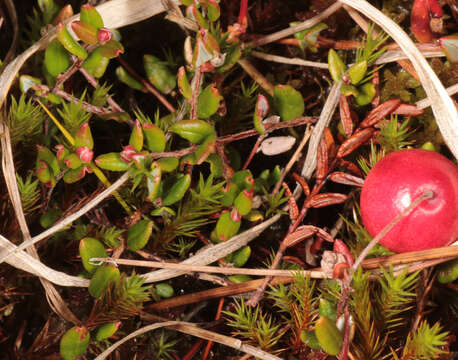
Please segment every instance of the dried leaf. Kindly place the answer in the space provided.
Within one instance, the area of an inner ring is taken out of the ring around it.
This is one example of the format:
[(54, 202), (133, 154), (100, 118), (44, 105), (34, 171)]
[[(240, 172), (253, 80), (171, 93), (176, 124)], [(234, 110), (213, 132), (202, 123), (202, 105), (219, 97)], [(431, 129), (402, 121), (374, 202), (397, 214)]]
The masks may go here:
[(329, 177), (331, 181), (342, 184), (346, 185), (362, 187), (364, 183), (364, 179), (354, 176), (344, 172), (332, 172)]
[(317, 182), (321, 182), (326, 176), (328, 171), (328, 151), (327, 147), (326, 142), (323, 137), (319, 144), (317, 151), (317, 164), (315, 177), (316, 177)]
[(312, 196), (310, 200), (308, 202), (309, 207), (315, 208), (319, 208), (337, 204), (340, 204), (344, 202), (348, 199), (348, 196), (343, 194), (337, 193), (322, 193), (324, 194), (319, 194)]
[(298, 174), (294, 172), (293, 172), (292, 176), (299, 184), (301, 187), (305, 195), (308, 196), (310, 195), (310, 189), (305, 179), (303, 178)]
[(298, 227), (296, 231), (286, 236), (285, 241), (284, 239), (284, 244), (288, 247), (294, 246), (303, 240), (309, 238), (317, 233), (317, 232), (319, 228), (311, 225), (306, 225)]
[(361, 130), (357, 131), (348, 139), (342, 143), (338, 150), (337, 155), (338, 158), (341, 158), (351, 153), (362, 144), (371, 138), (375, 130), (371, 128), (366, 128)]
[(282, 185), (285, 191), (285, 195), (290, 198), (288, 200), (288, 205), (289, 215), (291, 220), (295, 220), (298, 218), (299, 214), (299, 210), (295, 199), (290, 190), (288, 186), (284, 181)]
[(409, 104), (401, 104), (393, 113), (393, 114), (405, 116), (418, 116), (423, 114), (425, 109), (421, 109), (416, 106), (417, 105)]
[(369, 127), (374, 125), (381, 120), (392, 113), (394, 111), (401, 105), (401, 99), (391, 99), (384, 102), (372, 110), (361, 123), (360, 126), (363, 128)]
[(340, 111), (340, 120), (346, 137), (350, 137), (353, 131), (353, 123), (347, 97), (341, 94), (340, 99), (339, 107)]

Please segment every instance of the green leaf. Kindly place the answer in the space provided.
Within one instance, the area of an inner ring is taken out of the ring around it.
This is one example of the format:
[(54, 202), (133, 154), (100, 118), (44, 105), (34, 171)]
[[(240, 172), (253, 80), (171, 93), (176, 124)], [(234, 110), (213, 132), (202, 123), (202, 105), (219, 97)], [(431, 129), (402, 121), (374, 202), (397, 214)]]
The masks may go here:
[(118, 66), (115, 71), (115, 73), (118, 79), (119, 80), (128, 86), (136, 90), (144, 91), (144, 88), (143, 84), (129, 74), (122, 66)]
[(51, 75), (55, 77), (60, 74), (66, 71), (69, 67), (71, 65), (69, 53), (65, 50), (64, 46), (57, 40), (53, 40), (48, 46), (45, 52), (44, 63), (46, 69)]
[(153, 226), (153, 222), (147, 219), (143, 219), (136, 223), (136, 224), (129, 228), (127, 235), (127, 242), (128, 248), (132, 251), (136, 251), (141, 249), (146, 246), (152, 233)]
[(96, 335), (96, 339), (97, 341), (101, 341), (109, 338), (114, 335), (114, 334), (118, 329), (121, 324), (120, 320), (119, 321), (113, 322), (107, 323), (101, 326), (97, 329)]
[(109, 63), (109, 58), (102, 55), (102, 51), (101, 46), (92, 51), (83, 63), (82, 66), (87, 72), (96, 78), (99, 78), (103, 76), (106, 70)]
[(176, 133), (180, 136), (184, 138), (192, 143), (199, 143), (204, 140), (208, 136), (215, 133), (214, 128), (208, 123), (202, 120), (181, 120), (170, 127), (169, 131)]
[(148, 79), (161, 93), (167, 94), (171, 92), (176, 86), (176, 81), (175, 76), (163, 62), (158, 58), (152, 55), (144, 55), (143, 60), (145, 72)]
[(218, 90), (214, 85), (215, 84), (210, 84), (202, 91), (198, 98), (197, 111), (199, 118), (206, 119), (215, 114), (218, 109), (220, 103), (222, 98)]
[(100, 298), (104, 293), (110, 284), (120, 278), (120, 272), (118, 268), (112, 265), (102, 265), (96, 270), (90, 281), (88, 289), (89, 293), (95, 298)]
[(84, 268), (91, 274), (97, 270), (98, 266), (93, 264), (88, 261), (92, 258), (103, 258), (107, 257), (107, 253), (104, 246), (101, 242), (94, 238), (87, 237), (80, 240), (79, 247), (79, 252)]
[(61, 216), (63, 212), (61, 209), (50, 209), (40, 217), (40, 225), (44, 228), (46, 229), (52, 226)]
[(315, 333), (319, 343), (323, 350), (330, 355), (334, 356), (339, 354), (342, 346), (343, 340), (343, 336), (342, 334), (333, 321), (324, 316), (321, 316), (315, 325)]
[(174, 204), (182, 199), (189, 187), (191, 183), (191, 178), (190, 174), (185, 174), (176, 181), (173, 185), (166, 193), (162, 200), (162, 204), (165, 206), (169, 206)]
[(364, 77), (366, 75), (367, 67), (367, 62), (366, 60), (362, 60), (352, 65), (348, 71), (348, 75), (353, 85), (357, 85)]
[(145, 137), (146, 142), (146, 146), (150, 151), (155, 152), (164, 152), (166, 145), (166, 137), (163, 131), (157, 126), (151, 123), (143, 123), (142, 126)]
[(87, 328), (83, 326), (75, 326), (66, 332), (61, 339), (60, 344), (60, 354), (64, 360), (73, 360), (79, 356), (83, 355), (87, 348), (89, 343), (90, 338), (90, 334)]
[(304, 102), (301, 93), (296, 90), (289, 85), (277, 85), (274, 89), (274, 105), (277, 110), (283, 121), (289, 121), (297, 118), (303, 115), (305, 108)]
[(334, 49), (330, 49), (328, 53), (328, 64), (330, 73), (333, 80), (337, 83), (340, 81), (342, 76), (346, 70), (346, 66), (340, 57)]
[(97, 29), (104, 27), (104, 23), (102, 18), (100, 14), (95, 7), (89, 4), (86, 4), (81, 6), (80, 16), (80, 20), (92, 26)]
[(440, 283), (449, 283), (455, 281), (458, 277), (458, 258), (456, 259), (455, 259), (439, 265), (438, 268), (437, 278)]
[(251, 255), (251, 247), (247, 245), (238, 250), (234, 253), (233, 254), (231, 263), (232, 262), (233, 263), (235, 267), (239, 268), (246, 264), (246, 263), (249, 259)]
[(156, 294), (163, 298), (169, 298), (173, 297), (174, 293), (174, 291), (173, 287), (166, 283), (160, 283), (155, 285)]
[(216, 237), (217, 241), (226, 241), (235, 235), (236, 235), (240, 228), (241, 222), (240, 220), (233, 220), (231, 216), (231, 212), (227, 211), (222, 214), (219, 218), (216, 225), (215, 232)]
[(112, 152), (114, 153), (110, 153), (99, 155), (95, 160), (95, 164), (96, 162), (97, 166), (103, 169), (113, 171), (125, 171), (129, 169), (130, 164), (122, 159), (121, 158), (119, 153), (118, 153)]

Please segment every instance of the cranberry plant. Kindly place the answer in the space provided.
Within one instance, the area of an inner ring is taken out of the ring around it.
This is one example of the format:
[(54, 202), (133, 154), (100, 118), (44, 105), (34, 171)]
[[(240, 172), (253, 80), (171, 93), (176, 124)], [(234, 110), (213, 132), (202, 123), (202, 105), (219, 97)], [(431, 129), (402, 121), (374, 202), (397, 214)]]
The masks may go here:
[[(241, 354), (222, 345), (241, 338), (248, 354), (261, 358), (322, 359), (452, 359), (455, 325), (448, 320), (458, 314), (456, 286), (458, 264), (452, 247), (408, 255), (394, 254), (379, 244), (379, 233), (363, 227), (358, 199), (369, 172), (385, 155), (413, 148), (439, 152), (451, 158), (430, 108), (419, 101), (425, 96), (417, 71), (381, 29), (334, 2), (323, 0), (301, 4), (252, 1), (183, 0), (161, 4), (168, 15), (124, 29), (109, 29), (103, 1), (86, 3), (37, 0), (23, 24), (20, 46), (26, 48), (40, 39), (39, 32), (50, 39), (19, 73), (5, 105), (2, 155), (14, 153), (14, 174), (26, 224), (36, 236), (25, 235), (23, 223), (9, 215), (1, 223), (1, 232), (16, 248), (0, 258), (8, 263), (8, 256), (35, 242), (39, 260), (80, 284), (60, 292), (44, 284), (50, 306), (39, 331), (29, 330), (26, 347), (16, 340), (15, 354), (23, 358), (60, 356), (65, 359), (104, 358), (113, 350), (121, 358), (191, 359), (198, 351), (202, 358), (227, 358)], [(388, 0), (380, 2), (385, 14), (401, 23), (423, 53), (436, 57), (429, 62), (446, 87), (457, 83), (456, 7), (433, 0), (416, 0), (413, 4)], [(39, 289), (35, 283), (22, 284), (23, 279), (2, 266), (0, 307), (20, 320), (14, 304), (27, 304), (27, 293)], [(7, 323), (5, 311), (0, 320), (0, 342), (13, 346), (7, 331), (22, 340), (25, 331)], [(5, 215), (18, 209), (4, 195), (1, 200)], [(115, 343), (131, 333), (137, 334), (136, 345)], [(170, 37), (165, 32), (152, 35), (148, 27), (175, 31)], [(214, 340), (222, 344), (204, 343), (188, 334)], [(163, 322), (168, 330), (154, 331), (154, 324)], [(13, 191), (7, 180), (2, 186), (6, 195)], [(417, 202), (407, 210), (417, 211)]]

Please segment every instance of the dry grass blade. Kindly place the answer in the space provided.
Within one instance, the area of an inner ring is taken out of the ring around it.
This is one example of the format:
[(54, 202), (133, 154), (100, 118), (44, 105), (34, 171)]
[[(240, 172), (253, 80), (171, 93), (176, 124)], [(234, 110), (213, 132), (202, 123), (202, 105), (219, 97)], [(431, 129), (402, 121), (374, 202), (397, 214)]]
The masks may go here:
[[(13, 157), (11, 140), (9, 130), (6, 123), (0, 123), (0, 129), (3, 134), (1, 138), (2, 160), (2, 165), (3, 173), (7, 187), (9, 196), (11, 201), (25, 242), (30, 241), (31, 237), (24, 213), (16, 179), (16, 175)], [(79, 321), (76, 317), (70, 310), (58, 292), (54, 287), (51, 282), (40, 276), (40, 281), (45, 290), (47, 300), (54, 312), (66, 320), (77, 324)], [(36, 260), (40, 265), (39, 257), (35, 247), (30, 246), (27, 250), (33, 260)], [(6, 116), (4, 110), (3, 112), (3, 120)]]
[(311, 27), (317, 24), (330, 16), (342, 7), (341, 3), (337, 2), (332, 5), (319, 14), (295, 26), (287, 28), (272, 34), (270, 34), (259, 39), (253, 41), (249, 43), (245, 44), (245, 47), (254, 47), (263, 45), (279, 40), (283, 38), (294, 34), (295, 33)]
[(260, 276), (294, 276), (294, 274), (299, 273), (312, 278), (323, 278), (324, 276), (323, 272), (319, 271), (311, 271), (305, 270), (299, 271), (264, 269), (236, 268), (228, 267), (205, 266), (199, 265), (192, 265), (163, 262), (139, 260), (104, 258), (92, 258), (91, 261), (96, 262), (104, 262), (117, 265), (124, 265), (156, 268), (180, 270), (187, 273), (194, 272), (214, 273), (230, 275), (233, 274), (238, 274)]
[(15, 53), (19, 39), (19, 30), (17, 14), (14, 4), (15, 3), (11, 0), (7, 0), (5, 1), (9, 16), (13, 26), (13, 39), (9, 49), (4, 59), (4, 64), (6, 64), (11, 60)]
[[(67, 275), (66, 273), (60, 272), (46, 266), (39, 260), (27, 254), (23, 250), (15, 253), (6, 259), (5, 262), (16, 268), (47, 280), (57, 285), (69, 287), (69, 286), (82, 287), (87, 287), (89, 283), (89, 280), (74, 276)], [(0, 248), (2, 252), (13, 252), (17, 247), (4, 237), (0, 235)]]
[[(304, 178), (309, 179), (315, 169), (316, 165), (316, 155), (319, 143), (321, 140), (324, 130), (329, 124), (337, 106), (339, 102), (340, 94), (340, 83), (333, 85), (327, 98), (322, 111), (320, 115), (319, 119), (312, 132), (311, 138), (309, 142), (309, 146), (307, 154), (302, 170), (301, 174)], [(299, 188), (298, 186), (294, 192), (295, 196)]]
[[(218, 260), (248, 244), (252, 240), (259, 236), (262, 232), (275, 223), (280, 219), (281, 214), (277, 214), (271, 218), (233, 237), (229, 240), (210, 247), (205, 248), (197, 254), (181, 262), (181, 264), (198, 265), (208, 265)], [(161, 281), (180, 276), (187, 273), (185, 272), (187, 271), (167, 269), (164, 269), (148, 273), (143, 275), (148, 283)]]
[(254, 356), (257, 358), (265, 360), (280, 360), (282, 359), (255, 347), (245, 344), (240, 340), (200, 328), (192, 323), (176, 321), (167, 321), (165, 322), (152, 324), (139, 329), (120, 340), (112, 345), (101, 354), (94, 359), (97, 360), (101, 360), (105, 359), (118, 347), (129, 340), (135, 337), (156, 329), (164, 327), (175, 330), (207, 340), (219, 343), (233, 348), (237, 350)]
[(458, 159), (458, 112), (452, 100), (436, 75), (424, 57), (405, 32), (393, 21), (376, 8), (366, 1), (360, 0), (340, 0), (340, 2), (348, 5), (362, 13), (378, 25), (397, 42), (412, 63), (420, 78), (422, 85), (431, 101), (431, 106), (439, 128), (444, 139), (454, 156)]
[(129, 173), (127, 172), (119, 178), (119, 179), (97, 196), (79, 210), (73, 214), (67, 217), (58, 223), (47, 230), (35, 236), (29, 240), (24, 242), (13, 250), (9, 251), (8, 253), (0, 254), (0, 263), (13, 254), (44, 239), (48, 237), (70, 224), (77, 219), (85, 214), (93, 208), (119, 188), (129, 179)]

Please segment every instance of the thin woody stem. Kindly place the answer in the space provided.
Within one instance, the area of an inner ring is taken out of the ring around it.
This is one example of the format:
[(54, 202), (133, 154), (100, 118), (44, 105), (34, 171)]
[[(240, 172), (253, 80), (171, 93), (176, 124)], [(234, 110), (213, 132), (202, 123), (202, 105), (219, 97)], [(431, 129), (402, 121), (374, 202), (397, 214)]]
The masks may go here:
[(426, 190), (418, 197), (389, 223), (375, 236), (360, 254), (354, 263), (352, 267), (352, 271), (355, 272), (362, 262), (369, 253), (379, 242), (402, 218), (406, 216), (424, 200), (431, 199), (435, 194), (430, 190)]
[(130, 74), (139, 81), (140, 81), (147, 91), (154, 95), (171, 113), (176, 112), (176, 110), (165, 97), (160, 94), (150, 83), (137, 74), (133, 68), (125, 61), (120, 57), (122, 56), (118, 56), (117, 59)]

